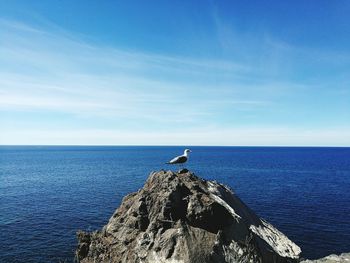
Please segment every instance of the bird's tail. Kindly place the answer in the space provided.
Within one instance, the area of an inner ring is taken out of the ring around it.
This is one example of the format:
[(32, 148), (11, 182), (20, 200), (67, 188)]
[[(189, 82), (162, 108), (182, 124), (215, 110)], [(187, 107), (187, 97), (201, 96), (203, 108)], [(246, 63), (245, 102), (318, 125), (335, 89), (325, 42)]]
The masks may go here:
[(170, 162), (166, 162), (165, 164), (172, 164)]

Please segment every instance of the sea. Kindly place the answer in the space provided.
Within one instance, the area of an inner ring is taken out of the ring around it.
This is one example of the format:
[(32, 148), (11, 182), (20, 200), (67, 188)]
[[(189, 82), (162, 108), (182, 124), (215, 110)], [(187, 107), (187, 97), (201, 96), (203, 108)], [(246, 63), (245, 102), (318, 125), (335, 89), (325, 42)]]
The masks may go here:
[(73, 262), (75, 249), (77, 244), (76, 235), (77, 230), (93, 231), (100, 229), (105, 225), (126, 194), (139, 190), (151, 172), (178, 168), (164, 164), (173, 157), (182, 154), (185, 148), (190, 148), (192, 152), (186, 168), (203, 178), (213, 180), (229, 185), (240, 198), (261, 217), (267, 220), (284, 233), (302, 249), (302, 257), (312, 259), (318, 258), (334, 253), (350, 252), (350, 148), (296, 147), (236, 147), (110, 146), (0, 146), (0, 262), (24, 262), (28, 263), (53, 262)]

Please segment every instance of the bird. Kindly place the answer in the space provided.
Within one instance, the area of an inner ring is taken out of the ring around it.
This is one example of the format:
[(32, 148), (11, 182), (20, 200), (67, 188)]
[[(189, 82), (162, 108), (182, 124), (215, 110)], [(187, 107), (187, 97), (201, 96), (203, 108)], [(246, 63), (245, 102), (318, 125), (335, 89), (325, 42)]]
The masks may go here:
[(185, 163), (189, 158), (189, 153), (192, 152), (190, 149), (185, 149), (184, 152), (184, 154), (176, 157), (171, 160), (165, 164), (180, 164), (180, 165)]

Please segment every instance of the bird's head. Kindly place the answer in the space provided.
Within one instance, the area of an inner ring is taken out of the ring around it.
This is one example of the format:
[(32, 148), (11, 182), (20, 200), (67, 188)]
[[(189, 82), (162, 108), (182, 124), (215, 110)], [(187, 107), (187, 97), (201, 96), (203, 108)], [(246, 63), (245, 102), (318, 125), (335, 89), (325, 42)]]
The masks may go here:
[(187, 155), (191, 152), (193, 152), (189, 149), (185, 149), (184, 154)]

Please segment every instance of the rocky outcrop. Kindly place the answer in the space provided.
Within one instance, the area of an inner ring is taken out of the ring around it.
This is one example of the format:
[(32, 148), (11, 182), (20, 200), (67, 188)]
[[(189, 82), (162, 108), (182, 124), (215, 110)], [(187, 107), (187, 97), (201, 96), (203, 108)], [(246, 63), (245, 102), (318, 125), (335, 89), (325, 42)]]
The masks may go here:
[(301, 251), (299, 247), (291, 241), (283, 234), (266, 221), (261, 219), (235, 195), (233, 191), (226, 186), (216, 182), (203, 180), (186, 170), (177, 173), (166, 171), (155, 172), (151, 174), (142, 189), (126, 196), (107, 224), (101, 231), (92, 233), (78, 232), (78, 238), (79, 242), (76, 254), (79, 261), (83, 263), (95, 262), (140, 263), (164, 263), (249, 262), (298, 262)]
[(340, 255), (335, 255), (333, 254), (323, 258), (315, 260), (307, 260), (299, 262), (301, 263), (341, 263), (350, 262), (350, 253), (344, 253)]

